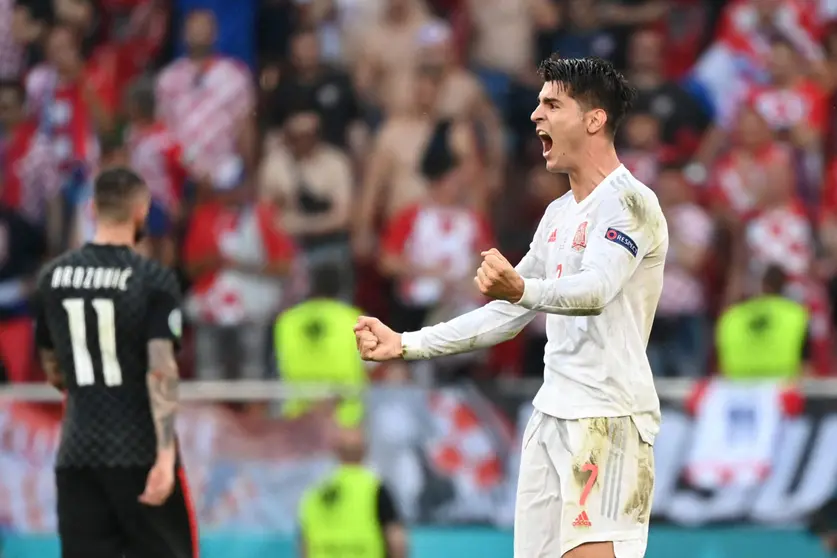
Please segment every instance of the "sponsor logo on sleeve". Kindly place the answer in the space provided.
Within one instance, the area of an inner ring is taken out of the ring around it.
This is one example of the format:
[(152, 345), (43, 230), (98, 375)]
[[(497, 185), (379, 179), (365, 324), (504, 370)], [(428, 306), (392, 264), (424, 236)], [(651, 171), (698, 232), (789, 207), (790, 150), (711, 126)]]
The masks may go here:
[(616, 229), (612, 228), (608, 228), (605, 234), (605, 238), (610, 241), (621, 246), (631, 253), (632, 256), (636, 257), (638, 253), (638, 246), (631, 237)]

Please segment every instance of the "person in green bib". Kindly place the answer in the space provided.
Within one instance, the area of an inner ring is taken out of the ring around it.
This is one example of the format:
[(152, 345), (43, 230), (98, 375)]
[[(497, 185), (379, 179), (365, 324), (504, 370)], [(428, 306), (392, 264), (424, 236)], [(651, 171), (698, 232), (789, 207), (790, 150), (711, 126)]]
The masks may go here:
[(799, 378), (807, 367), (809, 314), (804, 306), (781, 295), (786, 285), (786, 276), (779, 267), (771, 266), (766, 270), (762, 282), (762, 293), (748, 300), (731, 306), (720, 316), (716, 328), (716, 341), (719, 369), (722, 376), (734, 380), (780, 380), (791, 381)]
[(299, 510), (299, 545), (301, 558), (407, 558), (407, 534), (390, 492), (375, 475), (364, 466), (365, 446), (363, 431), (358, 426), (340, 430), (336, 451), (341, 464), (326, 480), (307, 490), (303, 497)]
[[(277, 366), (281, 379), (291, 386), (296, 385), (326, 384), (359, 392), (367, 383), (366, 368), (357, 351), (353, 328), (362, 311), (338, 299), (341, 288), (339, 270), (328, 264), (312, 270), (312, 291), (309, 299), (285, 311), (277, 318), (274, 328), (274, 344)], [(341, 425), (348, 426), (359, 424), (363, 415), (363, 405), (359, 395), (345, 398), (337, 405), (336, 418)], [(311, 409), (311, 402), (303, 399), (289, 399), (284, 407), (285, 417), (292, 418), (299, 416)]]

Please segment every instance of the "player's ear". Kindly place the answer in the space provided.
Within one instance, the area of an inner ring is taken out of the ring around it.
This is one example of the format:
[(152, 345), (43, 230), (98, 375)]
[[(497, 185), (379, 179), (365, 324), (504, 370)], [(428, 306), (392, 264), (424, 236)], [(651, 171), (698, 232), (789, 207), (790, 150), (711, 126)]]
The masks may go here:
[(133, 209), (134, 213), (133, 217), (135, 222), (142, 223), (146, 221), (150, 210), (151, 200), (151, 196), (146, 190), (138, 194), (136, 203), (134, 205)]
[(606, 126), (607, 120), (607, 114), (605, 110), (599, 108), (593, 109), (587, 112), (585, 116), (585, 120), (587, 131), (590, 135), (597, 133)]

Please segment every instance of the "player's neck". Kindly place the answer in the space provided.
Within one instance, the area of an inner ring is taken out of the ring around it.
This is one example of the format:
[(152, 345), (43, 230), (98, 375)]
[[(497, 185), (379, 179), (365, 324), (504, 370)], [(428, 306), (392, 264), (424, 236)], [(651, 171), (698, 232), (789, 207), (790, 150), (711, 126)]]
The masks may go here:
[(101, 245), (109, 245), (130, 246), (134, 246), (135, 233), (132, 229), (121, 226), (116, 226), (100, 224), (97, 227), (96, 233), (91, 243)]
[(621, 165), (614, 147), (612, 145), (603, 153), (591, 150), (584, 153), (580, 162), (576, 169), (568, 172), (572, 192), (575, 200), (579, 203), (588, 197), (599, 184)]

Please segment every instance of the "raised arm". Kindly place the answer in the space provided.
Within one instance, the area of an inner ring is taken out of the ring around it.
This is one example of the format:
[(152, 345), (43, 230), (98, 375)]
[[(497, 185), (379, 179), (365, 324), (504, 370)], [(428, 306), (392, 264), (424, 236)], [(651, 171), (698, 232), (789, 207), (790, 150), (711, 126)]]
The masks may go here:
[(600, 207), (600, 213), (585, 250), (580, 272), (555, 279), (532, 278), (523, 276), (524, 289), (523, 294), (517, 305), (530, 310), (563, 315), (599, 315), (606, 305), (617, 296), (647, 253), (663, 241), (666, 228), (663, 216), (658, 204), (653, 198), (645, 198), (630, 190), (624, 190), (620, 196), (605, 200)]
[[(423, 359), (472, 351), (495, 345), (513, 338), (534, 318), (536, 311), (504, 301), (495, 300), (475, 310), (448, 321), (413, 332), (406, 332), (401, 335), (402, 355), (403, 359)], [(536, 232), (528, 252), (514, 269), (523, 277), (542, 281), (545, 277), (543, 261), (539, 255), (544, 225), (543, 219)]]

